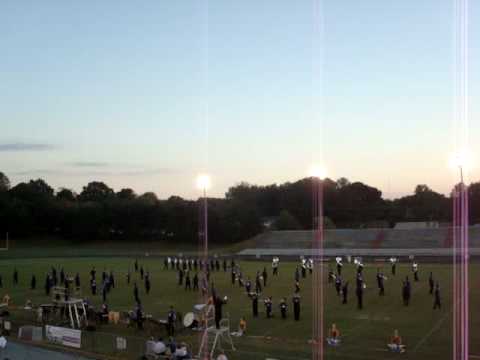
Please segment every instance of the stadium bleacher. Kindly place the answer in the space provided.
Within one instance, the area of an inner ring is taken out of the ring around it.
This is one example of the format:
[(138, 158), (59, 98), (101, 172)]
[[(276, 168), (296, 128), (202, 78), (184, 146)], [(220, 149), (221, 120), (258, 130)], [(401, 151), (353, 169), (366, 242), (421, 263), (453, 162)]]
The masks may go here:
[[(438, 228), (410, 229), (329, 229), (324, 231), (324, 242), (325, 254), (365, 254), (389, 256), (389, 255), (416, 254), (447, 256), (452, 253), (453, 231), (452, 227), (442, 227)], [(251, 241), (255, 244), (254, 248), (245, 249), (238, 254), (242, 255), (307, 255), (311, 253), (312, 242), (314, 235), (313, 231), (271, 231), (260, 234)], [(475, 255), (480, 252), (480, 226), (472, 226), (469, 230), (469, 239), (471, 254)]]

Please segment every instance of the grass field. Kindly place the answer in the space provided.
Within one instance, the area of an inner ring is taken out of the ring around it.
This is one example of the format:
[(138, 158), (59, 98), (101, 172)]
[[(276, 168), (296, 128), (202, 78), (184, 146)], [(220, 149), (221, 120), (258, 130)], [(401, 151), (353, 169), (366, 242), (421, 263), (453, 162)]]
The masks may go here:
[[(446, 264), (420, 264), (420, 282), (413, 284), (411, 307), (403, 307), (401, 296), (401, 280), (407, 275), (411, 275), (410, 264), (399, 264), (396, 277), (390, 277), (388, 265), (384, 271), (389, 278), (386, 282), (386, 297), (378, 297), (375, 278), (376, 266), (367, 264), (365, 271), (366, 288), (363, 311), (357, 310), (354, 292), (355, 268), (351, 265), (344, 266), (344, 279), (350, 280), (349, 305), (342, 305), (335, 292), (334, 286), (330, 284), (326, 290), (325, 324), (337, 323), (343, 337), (342, 347), (327, 350), (327, 358), (338, 359), (392, 359), (400, 356), (405, 359), (452, 359), (452, 327), (451, 266)], [(212, 278), (220, 294), (229, 296), (229, 302), (224, 308), (224, 314), (228, 313), (235, 329), (241, 316), (246, 317), (248, 324), (248, 336), (234, 340), (238, 351), (230, 354), (230, 359), (264, 359), (268, 357), (279, 359), (304, 359), (311, 358), (310, 338), (312, 325), (311, 276), (301, 282), (302, 309), (301, 322), (293, 321), (291, 301), (295, 263), (283, 261), (280, 265), (280, 274), (277, 278), (269, 277), (269, 284), (261, 296), (273, 296), (275, 317), (271, 319), (266, 319), (263, 305), (260, 301), (260, 317), (254, 320), (251, 315), (251, 302), (237, 285), (231, 286), (229, 272), (212, 273)], [(3, 277), (3, 286), (0, 295), (9, 293), (15, 305), (23, 305), (28, 297), (36, 305), (50, 301), (44, 294), (45, 275), (52, 266), (63, 267), (67, 273), (80, 272), (84, 295), (100, 306), (101, 296), (91, 297), (88, 285), (89, 273), (92, 266), (97, 267), (97, 281), (104, 268), (115, 272), (117, 287), (109, 294), (108, 301), (111, 309), (120, 311), (133, 309), (133, 285), (127, 286), (125, 275), (129, 267), (133, 268), (133, 258), (48, 258), (0, 260), (0, 273)], [(152, 282), (152, 289), (149, 295), (144, 294), (143, 285), (139, 288), (145, 311), (157, 318), (165, 318), (170, 304), (183, 313), (191, 311), (194, 304), (198, 303), (198, 293), (186, 292), (177, 285), (176, 272), (163, 270), (163, 259), (149, 257), (139, 259), (139, 263), (150, 270)], [(115, 354), (115, 358), (128, 358), (137, 359), (145, 337), (151, 334), (165, 336), (163, 328), (153, 328), (142, 331), (122, 325), (105, 325), (97, 330), (95, 351), (111, 353), (110, 347), (101, 342), (113, 341), (107, 334), (119, 334), (130, 337), (139, 344), (135, 347), (130, 347), (127, 353)], [(470, 343), (472, 359), (478, 359), (480, 355), (480, 333), (474, 330), (480, 328), (479, 292), (480, 266), (474, 263), (471, 267), (471, 333)], [(432, 310), (433, 299), (428, 293), (427, 277), (430, 270), (441, 283), (443, 308), (436, 311)], [(407, 352), (402, 355), (385, 352), (385, 346), (394, 329), (398, 329), (407, 347)], [(240, 262), (244, 274), (254, 278), (256, 272), (266, 266), (270, 272), (270, 262)], [(185, 340), (197, 351), (198, 333), (187, 330), (181, 333), (178, 340)], [(288, 320), (281, 320), (278, 305), (281, 297), (287, 297), (290, 305)], [(13, 310), (12, 322), (32, 322), (34, 317), (23, 310)], [(15, 287), (11, 284), (14, 266), (19, 270), (20, 284)], [(30, 279), (33, 273), (37, 275), (37, 288), (34, 292), (29, 289)], [(132, 282), (140, 275), (134, 273)]]

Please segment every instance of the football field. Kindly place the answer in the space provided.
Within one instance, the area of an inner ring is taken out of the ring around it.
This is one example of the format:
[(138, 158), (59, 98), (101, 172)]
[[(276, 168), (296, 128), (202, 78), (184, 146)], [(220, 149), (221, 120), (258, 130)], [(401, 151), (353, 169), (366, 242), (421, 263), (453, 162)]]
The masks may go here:
[[(357, 310), (355, 292), (355, 265), (345, 264), (342, 277), (350, 282), (348, 304), (344, 305), (336, 293), (334, 285), (325, 283), (326, 301), (324, 315), (325, 328), (335, 322), (342, 335), (342, 346), (335, 348), (327, 348), (327, 358), (337, 359), (387, 359), (401, 357), (405, 359), (452, 359), (452, 267), (448, 264), (430, 264), (420, 263), (420, 281), (414, 283), (410, 263), (402, 261), (397, 267), (397, 276), (390, 275), (390, 267), (387, 263), (383, 268), (386, 277), (384, 298), (378, 295), (376, 279), (377, 264), (366, 264), (364, 271), (366, 286), (363, 310)], [(110, 311), (128, 311), (134, 308), (133, 282), (138, 281), (144, 311), (157, 319), (165, 319), (170, 305), (183, 314), (192, 311), (194, 305), (199, 302), (199, 293), (187, 291), (179, 285), (176, 271), (163, 270), (163, 258), (144, 257), (138, 259), (140, 265), (150, 272), (152, 287), (149, 295), (145, 294), (143, 283), (133, 269), (134, 258), (84, 258), (44, 258), (7, 260), (0, 260), (0, 273), (3, 278), (3, 287), (0, 291), (2, 297), (8, 292), (15, 306), (11, 312), (11, 319), (14, 324), (35, 324), (35, 314), (22, 309), (28, 298), (34, 306), (50, 302), (44, 291), (45, 276), (52, 266), (73, 276), (77, 272), (81, 275), (82, 294), (98, 307), (102, 304), (101, 291), (92, 297), (89, 286), (89, 273), (92, 267), (96, 267), (98, 284), (103, 270), (114, 272), (116, 285), (107, 297)], [(269, 274), (267, 287), (263, 289), (259, 304), (259, 318), (252, 318), (252, 305), (244, 290), (236, 284), (232, 286), (230, 271), (212, 272), (211, 278), (220, 296), (228, 296), (228, 301), (223, 310), (225, 317), (228, 313), (232, 326), (232, 332), (236, 330), (240, 317), (246, 317), (248, 329), (246, 336), (234, 339), (237, 352), (227, 352), (229, 359), (311, 359), (312, 313), (312, 277), (307, 273), (307, 277), (300, 281), (301, 293), (301, 321), (294, 321), (292, 300), (296, 262), (280, 261), (279, 276), (273, 278), (270, 261), (237, 261), (245, 277), (249, 276), (254, 281), (256, 272), (266, 267)], [(143, 340), (151, 336), (167, 338), (163, 327), (147, 324), (144, 331), (123, 324), (113, 325), (100, 325), (93, 334), (84, 333), (85, 351), (121, 358), (136, 359), (141, 355)], [(470, 268), (470, 337), (470, 351), (473, 360), (480, 358), (480, 333), (474, 330), (480, 328), (480, 291), (476, 279), (480, 278), (480, 265), (473, 263)], [(388, 353), (386, 346), (394, 329), (398, 329), (408, 350), (402, 355)], [(431, 271), (441, 286), (442, 310), (433, 310), (433, 298), (429, 293), (428, 276)], [(195, 355), (198, 350), (199, 333), (189, 329), (178, 330), (177, 341), (187, 341)], [(410, 277), (412, 285), (412, 296), (410, 306), (406, 307), (402, 304), (401, 285), (406, 276)], [(136, 346), (128, 346), (126, 352), (115, 351), (114, 340), (117, 335), (126, 337), (128, 341), (135, 342)], [(273, 296), (274, 318), (266, 318), (263, 298)], [(283, 297), (287, 298), (289, 306), (287, 320), (281, 318), (278, 304)], [(13, 268), (19, 271), (19, 285), (13, 286)], [(33, 273), (37, 278), (36, 290), (30, 290), (30, 280)], [(130, 268), (132, 273), (131, 285), (127, 284), (126, 275)]]

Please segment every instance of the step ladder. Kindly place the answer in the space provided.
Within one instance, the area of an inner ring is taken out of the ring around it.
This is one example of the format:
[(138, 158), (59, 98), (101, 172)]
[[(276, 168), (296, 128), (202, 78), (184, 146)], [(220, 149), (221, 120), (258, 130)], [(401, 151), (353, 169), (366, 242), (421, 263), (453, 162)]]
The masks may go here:
[[(218, 350), (223, 351), (222, 344), (230, 345), (232, 351), (236, 350), (234, 346), (232, 338), (230, 332), (230, 322), (228, 316), (220, 321), (220, 328), (218, 329), (216, 328), (214, 320), (214, 316), (210, 316), (210, 310), (207, 314), (206, 323), (206, 327), (203, 333), (200, 347), (197, 358), (201, 360), (209, 360), (214, 359), (215, 352)], [(212, 313), (214, 315), (214, 309)]]

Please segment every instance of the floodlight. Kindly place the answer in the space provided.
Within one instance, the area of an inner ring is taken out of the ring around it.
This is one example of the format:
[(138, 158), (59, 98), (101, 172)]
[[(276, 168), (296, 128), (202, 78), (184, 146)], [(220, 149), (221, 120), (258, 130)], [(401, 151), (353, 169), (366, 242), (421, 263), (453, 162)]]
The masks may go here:
[(321, 180), (325, 179), (327, 176), (327, 171), (325, 167), (323, 166), (316, 165), (312, 165), (310, 169), (309, 170), (309, 176), (312, 177), (317, 178)]
[(202, 174), (198, 176), (196, 181), (197, 185), (197, 188), (201, 190), (205, 190), (209, 189), (211, 185), (210, 176), (206, 174)]
[(449, 165), (452, 169), (456, 170), (459, 168), (464, 169), (462, 170), (468, 171), (472, 169), (473, 165), (472, 157), (470, 152), (466, 149), (462, 149), (453, 153), (452, 153), (449, 159)]

